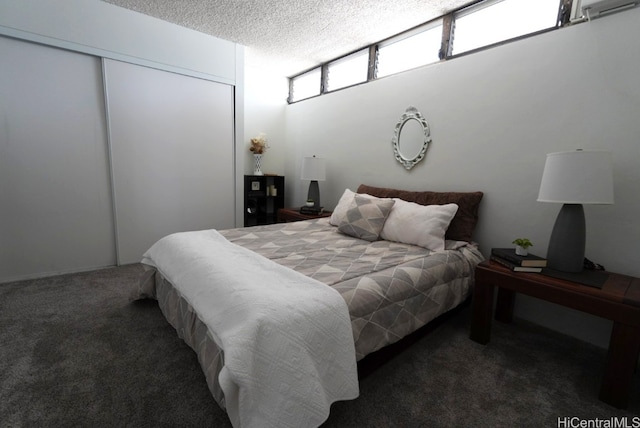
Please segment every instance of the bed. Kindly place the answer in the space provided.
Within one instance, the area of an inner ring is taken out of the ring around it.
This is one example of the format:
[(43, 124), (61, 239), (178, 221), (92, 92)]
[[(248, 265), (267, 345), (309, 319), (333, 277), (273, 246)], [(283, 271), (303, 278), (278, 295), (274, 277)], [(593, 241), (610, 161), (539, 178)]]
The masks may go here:
[(314, 427), (326, 421), (332, 402), (358, 397), (357, 360), (401, 339), (466, 300), (473, 284), (474, 267), (484, 259), (472, 239), (482, 192), (417, 192), (360, 185), (356, 192), (346, 189), (330, 218), (218, 231), (214, 230), (179, 233), (161, 239), (146, 252), (142, 261), (146, 271), (133, 294), (133, 299), (156, 298), (162, 312), (181, 338), (195, 351), (214, 399), (227, 413), (234, 427)]

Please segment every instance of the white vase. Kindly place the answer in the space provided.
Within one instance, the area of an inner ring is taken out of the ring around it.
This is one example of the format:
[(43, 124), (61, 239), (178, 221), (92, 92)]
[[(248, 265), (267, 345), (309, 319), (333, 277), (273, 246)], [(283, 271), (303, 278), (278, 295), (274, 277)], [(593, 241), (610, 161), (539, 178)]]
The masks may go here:
[(255, 161), (254, 167), (254, 171), (253, 175), (260, 176), (264, 175), (261, 169), (261, 164), (263, 155), (261, 154), (254, 154), (254, 163)]
[(521, 246), (516, 246), (515, 249), (515, 253), (518, 255), (523, 256), (527, 256), (528, 254), (528, 249)]

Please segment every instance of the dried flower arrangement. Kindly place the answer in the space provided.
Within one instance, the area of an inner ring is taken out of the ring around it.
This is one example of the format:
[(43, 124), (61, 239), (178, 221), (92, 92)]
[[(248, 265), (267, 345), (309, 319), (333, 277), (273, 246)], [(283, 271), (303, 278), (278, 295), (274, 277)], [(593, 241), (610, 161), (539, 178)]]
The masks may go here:
[(264, 154), (269, 147), (267, 140), (266, 135), (261, 133), (258, 137), (251, 138), (250, 142), (251, 144), (249, 149), (252, 153), (257, 154)]

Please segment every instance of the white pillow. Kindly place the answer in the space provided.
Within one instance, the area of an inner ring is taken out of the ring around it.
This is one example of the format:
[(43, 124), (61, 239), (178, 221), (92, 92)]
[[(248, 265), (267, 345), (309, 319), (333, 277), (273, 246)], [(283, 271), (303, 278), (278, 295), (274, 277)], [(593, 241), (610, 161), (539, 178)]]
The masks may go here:
[(445, 234), (450, 223), (458, 209), (458, 204), (432, 205), (423, 205), (394, 198), (395, 202), (380, 234), (381, 239), (420, 246), (433, 251), (443, 251), (445, 246)]
[[(347, 188), (344, 192), (339, 201), (337, 205), (334, 209), (331, 216), (329, 223), (335, 226), (340, 226), (347, 218), (347, 212), (350, 208), (354, 200), (354, 196), (356, 193)], [(370, 198), (374, 198), (373, 196), (366, 194), (358, 194), (361, 196)]]

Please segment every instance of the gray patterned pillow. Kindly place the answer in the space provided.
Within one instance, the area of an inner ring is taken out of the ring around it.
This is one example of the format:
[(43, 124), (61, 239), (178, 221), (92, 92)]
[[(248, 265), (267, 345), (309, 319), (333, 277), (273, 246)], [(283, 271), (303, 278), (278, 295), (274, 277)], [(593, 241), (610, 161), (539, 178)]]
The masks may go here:
[(393, 199), (384, 199), (369, 197), (365, 197), (355, 194), (352, 202), (346, 213), (346, 218), (338, 225), (338, 230), (344, 234), (369, 241), (373, 241), (377, 240), (388, 216), (395, 202)]

